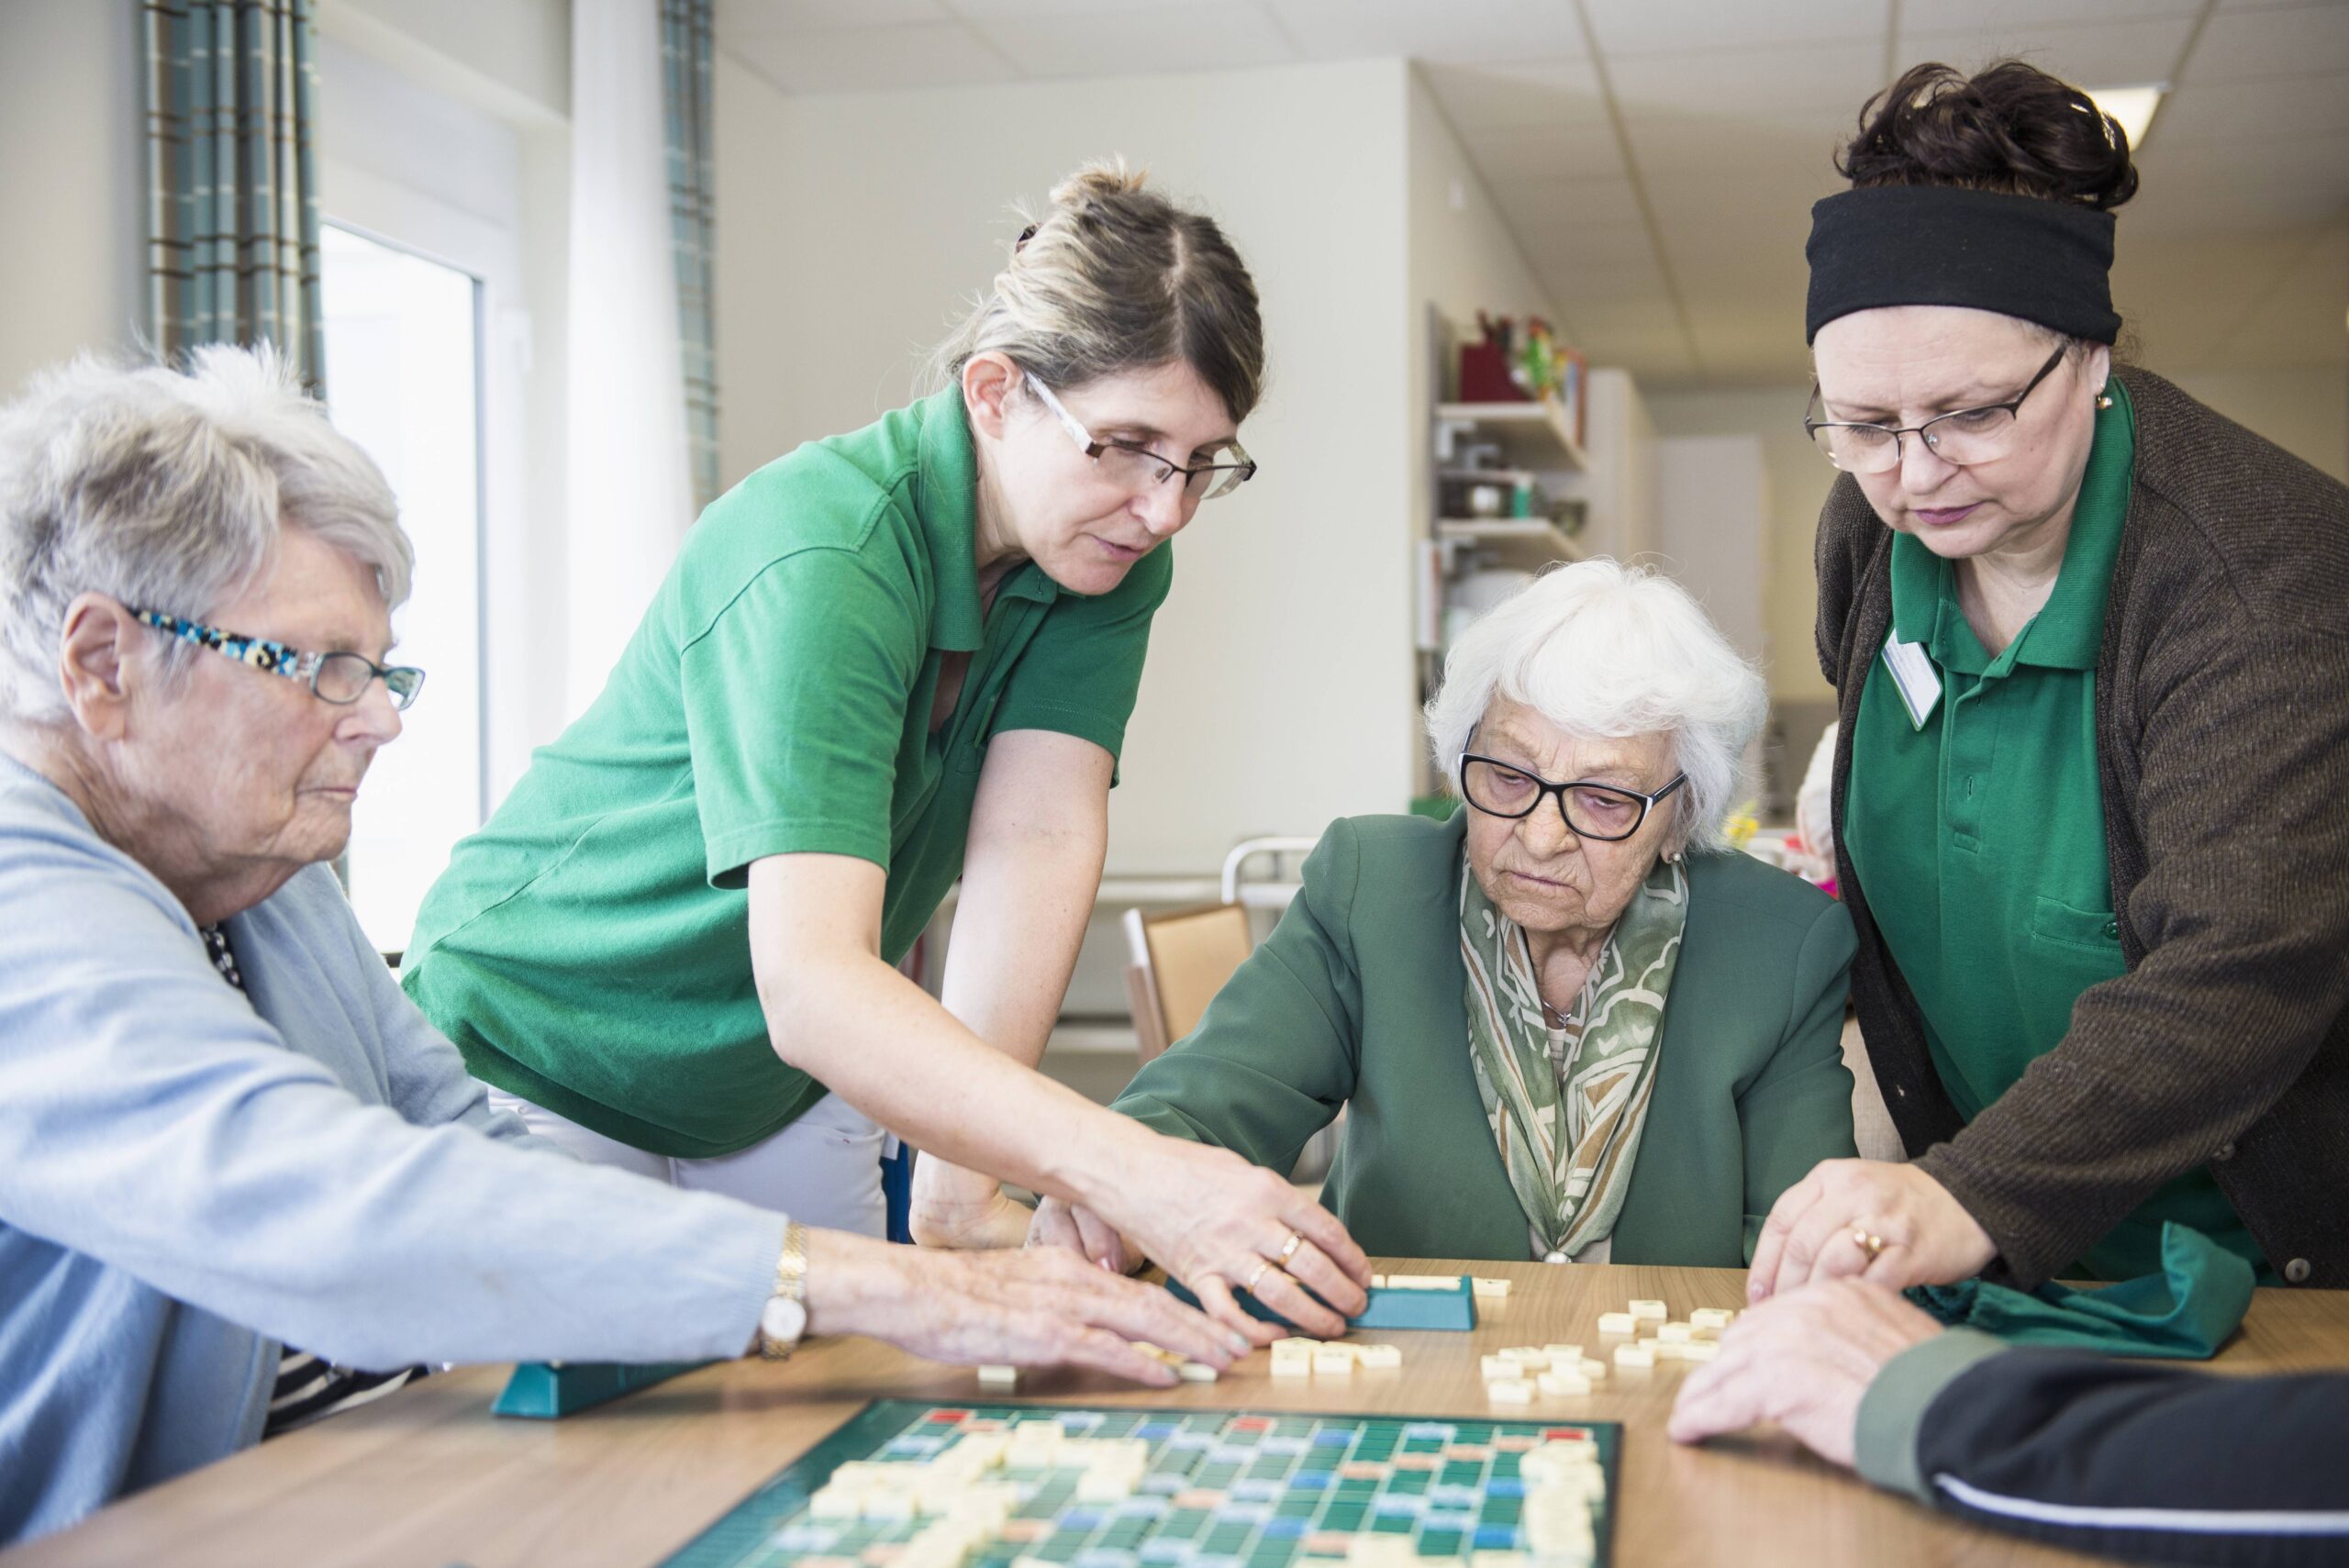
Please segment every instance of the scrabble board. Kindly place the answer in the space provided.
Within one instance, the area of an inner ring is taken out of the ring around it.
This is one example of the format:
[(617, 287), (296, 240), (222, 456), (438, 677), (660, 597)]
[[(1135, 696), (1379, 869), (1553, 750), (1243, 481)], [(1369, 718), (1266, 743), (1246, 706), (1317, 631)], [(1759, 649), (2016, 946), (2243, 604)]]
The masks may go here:
[[(974, 1404), (961, 1407), (881, 1400), (865, 1408), (669, 1559), (662, 1568), (878, 1568), (930, 1559), (915, 1539), (954, 1502), (927, 1496), (908, 1510), (894, 1500), (888, 1467), (932, 1464), (963, 1440), (1010, 1433), (1017, 1446), (988, 1475), (999, 1520), (953, 1557), (970, 1568), (1340, 1568), (1442, 1560), (1475, 1568), (1542, 1568), (1549, 1562), (1607, 1564), (1618, 1478), (1620, 1428), (1614, 1424)], [(1519, 1470), (1524, 1455), (1553, 1444), (1588, 1444), (1597, 1462), (1587, 1466), (1588, 1554), (1536, 1556), (1527, 1539), (1529, 1478)], [(1131, 1452), (1130, 1492), (1104, 1500), (1077, 1452)], [(1057, 1462), (1022, 1464), (1020, 1427), (1055, 1422), (1072, 1443)], [(849, 1518), (836, 1505), (853, 1476), (867, 1503)]]

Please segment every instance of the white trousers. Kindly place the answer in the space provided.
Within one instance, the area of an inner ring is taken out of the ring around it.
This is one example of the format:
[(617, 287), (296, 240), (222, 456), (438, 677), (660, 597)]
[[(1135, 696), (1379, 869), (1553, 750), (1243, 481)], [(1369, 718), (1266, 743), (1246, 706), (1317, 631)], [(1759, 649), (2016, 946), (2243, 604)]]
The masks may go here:
[(782, 1131), (737, 1152), (707, 1160), (661, 1156), (610, 1139), (540, 1106), (492, 1087), (488, 1097), (492, 1108), (519, 1116), (530, 1132), (591, 1163), (618, 1168), (680, 1189), (718, 1193), (785, 1214), (805, 1225), (882, 1238), (886, 1235), (886, 1209), (881, 1177), (881, 1160), (895, 1141), (876, 1124), (834, 1095), (829, 1094)]

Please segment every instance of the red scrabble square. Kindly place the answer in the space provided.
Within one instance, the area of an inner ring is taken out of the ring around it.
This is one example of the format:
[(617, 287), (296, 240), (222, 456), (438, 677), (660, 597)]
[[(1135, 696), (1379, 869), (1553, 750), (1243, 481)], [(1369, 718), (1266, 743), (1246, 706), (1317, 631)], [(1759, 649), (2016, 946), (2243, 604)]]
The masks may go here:
[(968, 1419), (972, 1413), (966, 1409), (941, 1409), (930, 1411), (927, 1418), (929, 1422), (938, 1424), (959, 1424)]
[(1591, 1435), (1586, 1429), (1561, 1428), (1545, 1429), (1542, 1436), (1547, 1440), (1572, 1441), (1587, 1441)]

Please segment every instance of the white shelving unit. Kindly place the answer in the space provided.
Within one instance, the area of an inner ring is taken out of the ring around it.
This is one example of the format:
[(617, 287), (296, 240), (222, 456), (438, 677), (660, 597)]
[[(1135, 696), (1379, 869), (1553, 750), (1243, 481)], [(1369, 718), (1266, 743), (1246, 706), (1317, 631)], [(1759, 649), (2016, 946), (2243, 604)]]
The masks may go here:
[(1502, 564), (1536, 572), (1553, 562), (1582, 560), (1586, 552), (1580, 545), (1550, 521), (1540, 518), (1493, 517), (1489, 518), (1439, 518), (1435, 526), (1436, 539), (1491, 551)]
[[(1498, 403), (1442, 403), (1433, 413), (1438, 425), (1460, 427), (1487, 439), (1497, 439), (1511, 462), (1536, 471), (1581, 471), (1588, 465), (1586, 454), (1568, 421), (1567, 409), (1554, 400)], [(1439, 433), (1438, 456), (1444, 456), (1444, 441)]]

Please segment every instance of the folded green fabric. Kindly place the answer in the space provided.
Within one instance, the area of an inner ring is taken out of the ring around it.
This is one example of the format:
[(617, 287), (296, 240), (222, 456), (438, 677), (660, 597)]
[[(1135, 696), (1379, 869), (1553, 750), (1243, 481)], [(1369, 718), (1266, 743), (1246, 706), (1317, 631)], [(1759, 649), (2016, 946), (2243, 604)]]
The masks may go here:
[(2093, 1289), (2076, 1289), (2050, 1283), (2031, 1293), (1977, 1280), (1953, 1284), (1910, 1288), (1906, 1296), (1946, 1326), (1979, 1329), (2012, 1344), (2077, 1348), (2124, 1357), (2199, 1359), (2211, 1357), (2240, 1323), (2252, 1299), (2254, 1279), (2251, 1264), (2191, 1228), (2167, 1221), (2161, 1235), (2162, 1273)]

